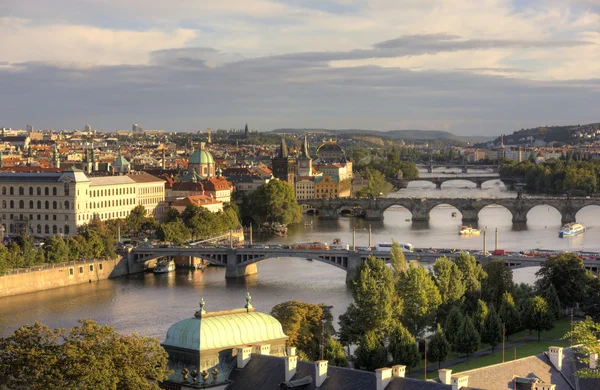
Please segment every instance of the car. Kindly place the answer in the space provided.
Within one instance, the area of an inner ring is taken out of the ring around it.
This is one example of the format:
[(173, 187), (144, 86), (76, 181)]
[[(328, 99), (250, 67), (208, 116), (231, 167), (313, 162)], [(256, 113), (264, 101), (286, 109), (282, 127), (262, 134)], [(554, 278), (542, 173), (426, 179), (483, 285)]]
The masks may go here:
[(257, 249), (265, 249), (265, 245), (260, 244), (256, 244), (252, 246), (252, 248)]

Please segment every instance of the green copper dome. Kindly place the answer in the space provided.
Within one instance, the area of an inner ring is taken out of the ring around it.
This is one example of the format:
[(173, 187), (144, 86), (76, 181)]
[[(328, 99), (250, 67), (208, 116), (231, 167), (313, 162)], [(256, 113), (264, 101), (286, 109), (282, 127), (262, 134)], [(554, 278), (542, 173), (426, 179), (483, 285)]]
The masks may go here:
[(288, 339), (283, 332), (281, 323), (272, 316), (257, 312), (248, 312), (244, 311), (235, 313), (215, 315), (205, 315), (201, 318), (191, 318), (180, 321), (171, 326), (167, 332), (166, 338), (162, 345), (166, 347), (172, 347), (199, 351), (220, 350), (238, 346), (258, 344), (278, 339)]
[(206, 150), (202, 148), (200, 149), (195, 149), (193, 153), (190, 155), (189, 160), (189, 164), (214, 164), (214, 160), (212, 155)]

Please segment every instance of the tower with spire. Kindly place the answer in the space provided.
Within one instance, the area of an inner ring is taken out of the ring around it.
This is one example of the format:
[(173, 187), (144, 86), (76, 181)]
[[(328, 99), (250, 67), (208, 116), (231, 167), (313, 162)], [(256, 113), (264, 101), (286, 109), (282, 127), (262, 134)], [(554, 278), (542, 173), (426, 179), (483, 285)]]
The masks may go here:
[(58, 151), (57, 145), (55, 143), (53, 151), (53, 167), (56, 168), (60, 168), (60, 157)]
[(298, 176), (312, 176), (313, 171), (312, 166), (312, 158), (310, 157), (308, 143), (308, 136), (305, 132), (304, 140), (300, 156), (298, 158)]
[(294, 158), (289, 155), (289, 151), (284, 137), (282, 137), (279, 151), (277, 156), (272, 159), (273, 176), (278, 179), (287, 182), (293, 186), (296, 168), (296, 163)]
[(249, 132), (247, 123), (246, 122), (245, 127), (244, 133), (245, 139), (249, 139)]

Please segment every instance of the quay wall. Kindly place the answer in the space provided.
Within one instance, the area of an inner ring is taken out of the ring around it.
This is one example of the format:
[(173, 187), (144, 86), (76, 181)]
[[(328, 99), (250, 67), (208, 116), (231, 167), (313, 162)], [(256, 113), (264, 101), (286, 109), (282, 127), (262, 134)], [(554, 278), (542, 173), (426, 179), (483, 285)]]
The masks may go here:
[(6, 275), (0, 276), (0, 298), (5, 297), (34, 292), (103, 280), (129, 274), (129, 269), (127, 260), (119, 256), (115, 259), (111, 260), (94, 260), (47, 265), (16, 271), (12, 271)]

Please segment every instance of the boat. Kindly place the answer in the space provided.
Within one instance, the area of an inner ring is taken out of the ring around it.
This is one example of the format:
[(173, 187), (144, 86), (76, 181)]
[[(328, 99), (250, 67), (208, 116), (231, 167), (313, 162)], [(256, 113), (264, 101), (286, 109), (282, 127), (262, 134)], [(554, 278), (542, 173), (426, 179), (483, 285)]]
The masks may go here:
[(580, 223), (574, 222), (573, 223), (569, 223), (562, 226), (559, 232), (559, 237), (562, 238), (570, 236), (574, 236), (583, 233), (586, 229), (584, 225)]
[(457, 215), (457, 212), (452, 212), (451, 216), (454, 217), (458, 216)]
[(341, 244), (342, 240), (339, 238), (335, 238), (333, 241), (333, 245), (336, 245)]
[(153, 271), (155, 273), (166, 273), (170, 272), (175, 271), (176, 268), (175, 263), (173, 260), (168, 260), (164, 261), (164, 260), (157, 263)]
[(475, 229), (470, 226), (460, 226), (459, 235), (479, 235), (481, 231), (479, 229)]
[(299, 243), (291, 245), (291, 248), (297, 250), (330, 250), (330, 248), (328, 244), (324, 242), (312, 242), (310, 243)]

